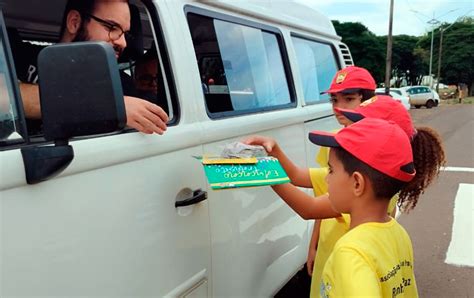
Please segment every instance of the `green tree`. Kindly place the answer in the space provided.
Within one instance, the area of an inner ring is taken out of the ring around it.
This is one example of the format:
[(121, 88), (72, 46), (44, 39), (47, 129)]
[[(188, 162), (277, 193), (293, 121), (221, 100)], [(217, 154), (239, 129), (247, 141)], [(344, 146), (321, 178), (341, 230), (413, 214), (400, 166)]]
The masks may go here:
[(337, 34), (342, 37), (342, 41), (348, 46), (351, 52), (355, 65), (363, 67), (370, 71), (374, 78), (378, 82), (383, 82), (385, 75), (385, 53), (384, 49), (385, 47), (379, 38), (374, 34), (365, 26), (358, 22), (340, 22), (335, 20), (333, 21)]
[[(397, 35), (393, 36), (392, 51), (392, 71), (391, 75), (395, 80), (394, 87), (400, 87), (404, 80), (409, 85), (420, 85), (423, 74), (428, 71), (424, 69), (424, 65), (420, 55), (425, 53), (416, 52), (416, 46), (420, 37), (405, 35)], [(387, 36), (379, 37), (380, 41), (384, 46), (383, 51), (386, 52)]]
[(400, 87), (401, 79), (405, 79), (409, 85), (418, 85), (423, 76), (424, 70), (422, 62), (415, 51), (416, 45), (419, 39), (419, 37), (404, 35), (398, 35), (393, 37), (393, 41), (392, 72), (394, 76), (398, 78), (396, 87)]
[[(443, 32), (443, 37), (440, 82), (447, 84), (455, 84), (464, 83), (468, 85), (471, 95), (474, 88), (474, 19), (470, 17), (466, 17), (452, 24), (445, 23), (441, 25), (433, 31), (434, 36), (433, 57), (433, 72), (436, 76), (439, 58), (439, 54), (440, 28), (449, 28)], [(420, 39), (417, 46), (418, 51), (424, 53), (428, 53), (428, 55), (423, 55), (423, 64), (429, 65), (429, 55), (431, 39), (431, 32)]]

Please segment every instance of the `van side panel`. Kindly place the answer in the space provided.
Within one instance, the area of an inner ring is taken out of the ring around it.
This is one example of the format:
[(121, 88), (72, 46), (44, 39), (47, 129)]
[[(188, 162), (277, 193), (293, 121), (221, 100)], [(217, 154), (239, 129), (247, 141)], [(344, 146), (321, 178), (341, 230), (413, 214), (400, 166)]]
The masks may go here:
[[(213, 296), (226, 296), (236, 293), (243, 296), (272, 296), (278, 289), (277, 285), (283, 285), (305, 262), (308, 239), (308, 223), (287, 206), (282, 199), (277, 196), (270, 186), (217, 191), (209, 191), (213, 270)], [(226, 143), (241, 139), (244, 135), (257, 134), (275, 138), (288, 156), (297, 164), (305, 166), (305, 138), (301, 119), (295, 123), (281, 126), (279, 121), (288, 122), (298, 120), (297, 110), (291, 111), (281, 111), (257, 115), (248, 116), (238, 122), (229, 119), (218, 122), (209, 122), (204, 124), (204, 130), (213, 132), (204, 148), (204, 152), (212, 152)], [(221, 136), (237, 129), (242, 136), (235, 138), (221, 138), (217, 140), (211, 136)], [(266, 128), (270, 123), (274, 128)]]
[[(169, 128), (166, 137), (137, 135), (113, 136), (73, 142), (76, 158), (66, 173), (59, 177), (36, 185), (23, 185), (3, 190), (0, 194), (1, 244), (1, 296), (68, 296), (72, 295), (89, 296), (163, 296), (184, 284), (183, 292), (193, 287), (193, 276), (200, 274), (196, 284), (210, 279), (210, 246), (208, 201), (187, 207), (174, 208), (179, 193), (182, 200), (190, 195), (184, 192), (204, 187), (206, 183), (200, 163), (191, 156), (203, 154), (201, 145), (189, 147), (185, 137), (188, 133), (198, 140), (200, 132), (199, 127), (183, 134), (178, 131), (183, 127)], [(100, 145), (107, 139), (113, 141), (115, 148), (106, 149)], [(160, 147), (166, 149), (160, 153), (147, 156), (152, 147), (158, 152)], [(135, 152), (130, 152), (129, 141), (134, 141)], [(22, 170), (21, 158), (16, 169)], [(166, 144), (174, 144), (174, 149), (168, 148)], [(0, 155), (0, 163), (3, 164), (4, 155)], [(87, 171), (80, 167), (89, 164)], [(10, 174), (2, 171), (2, 176)]]

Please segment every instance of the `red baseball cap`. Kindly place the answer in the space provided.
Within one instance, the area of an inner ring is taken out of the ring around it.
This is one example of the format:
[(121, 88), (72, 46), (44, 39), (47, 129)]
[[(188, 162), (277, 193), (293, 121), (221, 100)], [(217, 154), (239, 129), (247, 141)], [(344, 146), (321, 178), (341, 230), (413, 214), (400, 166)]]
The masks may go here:
[(335, 93), (342, 92), (349, 93), (356, 90), (362, 89), (375, 90), (376, 88), (376, 84), (374, 79), (370, 73), (365, 69), (360, 67), (352, 66), (347, 67), (338, 71), (334, 77), (331, 83), (330, 88), (322, 93)]
[(403, 105), (399, 102), (388, 96), (384, 95), (378, 95), (361, 103), (359, 107), (354, 110), (335, 108), (335, 111), (340, 113), (353, 122), (357, 122), (364, 118), (377, 118), (395, 122), (408, 136), (411, 139), (414, 135), (416, 131), (415, 129), (410, 115)]
[(387, 121), (380, 119), (370, 118), (366, 118), (342, 129), (336, 134), (320, 131), (314, 131), (309, 133), (309, 140), (315, 144), (326, 147), (341, 147), (358, 159), (373, 168), (395, 179), (406, 182), (411, 181), (414, 177), (416, 172), (414, 167), (412, 149), (409, 139), (406, 134), (398, 125), (391, 121)]

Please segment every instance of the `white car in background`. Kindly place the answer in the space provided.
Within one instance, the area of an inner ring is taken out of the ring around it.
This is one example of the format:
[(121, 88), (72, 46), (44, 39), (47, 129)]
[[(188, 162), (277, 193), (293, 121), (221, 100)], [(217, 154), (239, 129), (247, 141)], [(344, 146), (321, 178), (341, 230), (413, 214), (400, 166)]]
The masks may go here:
[(438, 105), (439, 103), (439, 97), (433, 90), (426, 86), (408, 86), (401, 89), (407, 92), (410, 99), (410, 104), (418, 109), (425, 105), (429, 109)]
[[(390, 94), (389, 94), (393, 99), (398, 101), (402, 103), (404, 107), (408, 110), (410, 109), (410, 99), (407, 93), (400, 89), (396, 88), (390, 88)], [(385, 88), (377, 88), (374, 92), (378, 95), (385, 95)]]
[(432, 94), (433, 92), (433, 97), (435, 104), (435, 106), (439, 106), (438, 105), (440, 101), (440, 97), (438, 93), (436, 92), (437, 91), (431, 88)]

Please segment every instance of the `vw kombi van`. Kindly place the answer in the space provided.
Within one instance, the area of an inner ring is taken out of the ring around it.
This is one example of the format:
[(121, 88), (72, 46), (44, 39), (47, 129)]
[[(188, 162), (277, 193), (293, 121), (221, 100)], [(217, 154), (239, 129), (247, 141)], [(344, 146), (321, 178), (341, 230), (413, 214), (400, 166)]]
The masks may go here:
[[(71, 128), (67, 137), (49, 138), (47, 132), (31, 133), (24, 115), (15, 69), (18, 60), (12, 44), (12, 35), (24, 42), (47, 47), (58, 42), (60, 26), (66, 1), (2, 0), (0, 17), (0, 124), (10, 129), (0, 136), (0, 297), (102, 296), (147, 297), (178, 296), (182, 297), (229, 296), (251, 297), (275, 295), (305, 264), (312, 223), (299, 217), (268, 186), (214, 191), (208, 185), (201, 165), (193, 156), (219, 152), (221, 146), (254, 134), (273, 136), (292, 160), (302, 167), (316, 167), (315, 157), (318, 148), (307, 141), (308, 132), (315, 129), (331, 131), (337, 128), (328, 96), (319, 93), (327, 88), (336, 71), (352, 63), (350, 52), (337, 35), (330, 19), (308, 6), (297, 2), (277, 1), (253, 1), (131, 0), (132, 21), (138, 41), (134, 46), (139, 55), (155, 46), (158, 60), (158, 95), (170, 117), (165, 135), (146, 135), (129, 128), (105, 131), (100, 122), (85, 121), (100, 104), (84, 97), (84, 119), (68, 120), (70, 101), (43, 114), (43, 122)], [(117, 65), (106, 64), (115, 79), (114, 69), (132, 75), (136, 54), (119, 60)], [(84, 69), (107, 62), (97, 55), (90, 55), (77, 69)], [(68, 89), (47, 81), (50, 75), (38, 80), (41, 90)], [(45, 57), (45, 65), (51, 69), (73, 67), (65, 62), (60, 65)], [(90, 88), (88, 80), (83, 80), (84, 92), (107, 94)], [(64, 78), (64, 85), (77, 76), (76, 72)], [(89, 129), (86, 136), (78, 132), (86, 125)], [(106, 86), (117, 88), (113, 82)]]

